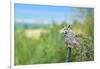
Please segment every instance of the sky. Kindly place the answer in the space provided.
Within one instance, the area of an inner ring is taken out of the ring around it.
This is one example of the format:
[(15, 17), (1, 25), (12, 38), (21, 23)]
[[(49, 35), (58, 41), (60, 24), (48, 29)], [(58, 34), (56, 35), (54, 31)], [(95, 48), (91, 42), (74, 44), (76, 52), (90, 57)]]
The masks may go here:
[[(29, 4), (23, 4), (15, 3), (14, 8), (15, 15), (14, 13), (15, 17), (14, 15), (15, 19), (15, 22), (22, 23), (43, 23), (47, 24), (52, 23), (53, 20), (59, 23), (66, 21), (66, 22), (71, 23), (73, 22), (73, 19), (78, 18), (79, 20), (79, 17), (77, 15), (79, 14), (79, 10), (78, 9), (74, 7), (62, 6), (57, 6), (43, 5)], [(80, 18), (81, 21), (83, 19), (81, 18)]]

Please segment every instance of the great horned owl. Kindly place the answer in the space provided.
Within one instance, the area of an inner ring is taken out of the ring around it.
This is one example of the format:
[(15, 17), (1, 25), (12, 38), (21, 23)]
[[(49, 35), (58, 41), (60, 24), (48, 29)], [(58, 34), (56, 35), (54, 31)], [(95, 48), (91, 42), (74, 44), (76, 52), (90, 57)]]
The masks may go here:
[(64, 41), (66, 45), (67, 43), (68, 47), (72, 48), (76, 48), (81, 46), (81, 37), (76, 34), (75, 32), (70, 29), (70, 24), (67, 29), (66, 27), (64, 30)]

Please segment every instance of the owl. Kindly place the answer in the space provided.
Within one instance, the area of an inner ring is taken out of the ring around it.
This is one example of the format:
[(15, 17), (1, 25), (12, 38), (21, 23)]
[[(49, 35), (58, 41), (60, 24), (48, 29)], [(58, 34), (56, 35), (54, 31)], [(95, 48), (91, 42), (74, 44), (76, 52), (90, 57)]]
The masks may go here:
[(69, 25), (67, 29), (66, 27), (64, 30), (64, 41), (67, 46), (71, 48), (77, 48), (81, 46), (81, 35), (77, 34), (69, 28), (71, 27)]

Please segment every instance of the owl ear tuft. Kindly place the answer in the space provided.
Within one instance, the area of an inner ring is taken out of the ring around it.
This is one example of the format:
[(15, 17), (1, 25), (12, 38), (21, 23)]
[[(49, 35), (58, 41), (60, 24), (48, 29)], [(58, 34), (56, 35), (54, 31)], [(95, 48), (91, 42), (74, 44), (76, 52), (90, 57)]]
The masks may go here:
[(68, 28), (70, 28), (70, 25), (68, 25)]

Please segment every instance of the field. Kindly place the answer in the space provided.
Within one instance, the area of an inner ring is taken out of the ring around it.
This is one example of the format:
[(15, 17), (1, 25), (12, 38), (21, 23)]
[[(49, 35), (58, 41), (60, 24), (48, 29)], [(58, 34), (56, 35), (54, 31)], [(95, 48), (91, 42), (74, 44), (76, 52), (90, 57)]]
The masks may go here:
[[(67, 58), (66, 55), (67, 57), (67, 46), (64, 44), (63, 33), (60, 32), (61, 28), (62, 28), (61, 25), (53, 24), (55, 25), (53, 25), (49, 28), (47, 30), (45, 29), (46, 30), (40, 29), (19, 29), (15, 31), (15, 56), (16, 56), (15, 60), (15, 64), (17, 65), (34, 64), (51, 63), (57, 63), (66, 62)], [(82, 40), (82, 44), (81, 48), (76, 49), (72, 49), (72, 60), (73, 62), (77, 61), (75, 62), (82, 61), (90, 61), (94, 60), (94, 51), (93, 40), (93, 36), (91, 35), (89, 36), (84, 32), (82, 33), (84, 37), (88, 37), (87, 36), (91, 38), (90, 40), (88, 39), (83, 38)], [(80, 31), (76, 28), (77, 29), (76, 31), (80, 33)], [(91, 30), (89, 30), (88, 32), (90, 35), (91, 31), (90, 33)], [(81, 28), (79, 29), (82, 31), (84, 31)], [(82, 26), (84, 26), (83, 24)], [(75, 31), (75, 28), (74, 29)], [(93, 29), (92, 30), (93, 32)]]

